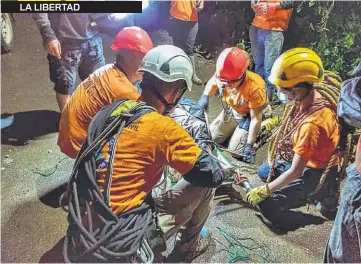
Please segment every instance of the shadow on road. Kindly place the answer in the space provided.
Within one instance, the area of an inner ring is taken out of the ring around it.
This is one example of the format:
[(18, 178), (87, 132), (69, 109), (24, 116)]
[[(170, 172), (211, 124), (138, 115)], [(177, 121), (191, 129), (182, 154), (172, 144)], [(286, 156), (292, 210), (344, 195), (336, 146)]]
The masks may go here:
[[(45, 135), (58, 132), (58, 125), (60, 117), (60, 113), (58, 112), (47, 110), (33, 110), (35, 111), (19, 112), (14, 114), (14, 121), (12, 125), (1, 130), (1, 144), (10, 145), (26, 145), (28, 142), (28, 140), (35, 139)], [(3, 117), (7, 114), (2, 114), (1, 117)]]
[(63, 249), (64, 237), (63, 238), (59, 240), (59, 241), (53, 248), (48, 251), (40, 258), (39, 263), (64, 263), (63, 253)]
[[(33, 263), (38, 261), (42, 255), (54, 245), (61, 238), (65, 235), (68, 226), (67, 221), (67, 214), (60, 209), (53, 209), (42, 205), (37, 201), (25, 201), (14, 208), (10, 215), (1, 213), (1, 263)], [(65, 263), (57, 259), (53, 260), (59, 263)], [(61, 251), (60, 254), (55, 254), (51, 256), (62, 256)], [(50, 262), (50, 257), (48, 257), (48, 262)]]
[(310, 225), (319, 225), (323, 224), (327, 220), (321, 217), (310, 214), (306, 214), (298, 211), (289, 210), (282, 213), (275, 213), (274, 215), (266, 217), (261, 214), (257, 214), (257, 215), (265, 225), (269, 227), (271, 231), (278, 235), (282, 235), (286, 234), (291, 231), (294, 231), (300, 228)]
[(40, 197), (39, 200), (44, 204), (53, 208), (58, 208), (60, 207), (59, 202), (59, 200), (61, 196), (67, 189), (67, 183), (60, 186), (48, 193)]

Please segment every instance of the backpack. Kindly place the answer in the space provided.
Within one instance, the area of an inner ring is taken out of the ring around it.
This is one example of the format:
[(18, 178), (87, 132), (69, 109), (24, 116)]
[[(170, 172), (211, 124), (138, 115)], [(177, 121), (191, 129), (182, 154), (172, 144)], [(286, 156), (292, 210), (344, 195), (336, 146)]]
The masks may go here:
[[(119, 214), (115, 215), (108, 205), (112, 178), (113, 165), (112, 161), (116, 150), (116, 144), (124, 127), (128, 126), (143, 115), (157, 110), (142, 102), (127, 100), (119, 100), (105, 107), (93, 118), (88, 128), (88, 135), (77, 157), (68, 185), (67, 193), (69, 213), (68, 217), (69, 225), (63, 248), (63, 254), (66, 262), (132, 262), (153, 263), (154, 255), (165, 250), (165, 241), (157, 224), (157, 220), (154, 216), (154, 203), (150, 194), (140, 206)], [(108, 169), (105, 181), (107, 187), (102, 192), (97, 183), (97, 157), (102, 145), (111, 140), (115, 141), (114, 146), (105, 165)], [(94, 232), (95, 228), (99, 231)]]
[(341, 122), (345, 122), (349, 126), (357, 128), (361, 128), (361, 77), (355, 77), (357, 78), (350, 79), (345, 81), (342, 86), (338, 105), (337, 109), (337, 113), (339, 118)]

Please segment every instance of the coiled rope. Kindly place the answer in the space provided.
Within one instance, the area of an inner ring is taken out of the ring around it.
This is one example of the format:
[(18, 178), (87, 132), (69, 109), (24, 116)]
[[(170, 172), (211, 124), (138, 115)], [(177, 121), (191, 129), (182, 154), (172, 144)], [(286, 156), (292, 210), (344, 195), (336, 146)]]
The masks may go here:
[[(128, 112), (119, 114), (90, 144), (88, 138), (82, 149), (77, 159), (68, 185), (68, 190), (66, 193), (68, 200), (68, 210), (65, 209), (63, 196), (60, 201), (61, 206), (69, 213), (69, 228), (64, 242), (63, 253), (66, 262), (70, 263), (69, 253), (71, 253), (72, 261), (81, 261), (94, 262), (94, 260), (105, 262), (134, 262), (139, 257), (143, 262), (148, 263), (154, 261), (154, 255), (147, 240), (147, 231), (154, 222), (153, 212), (150, 204), (145, 202), (138, 207), (119, 215), (115, 215), (106, 202), (106, 198), (99, 188), (96, 179), (96, 155), (95, 151), (100, 145), (103, 142), (116, 133), (116, 144), (122, 131), (130, 117), (134, 116), (138, 111), (145, 110), (155, 110), (142, 103), (140, 103)], [(114, 155), (116, 148), (113, 148), (112, 154), (108, 169), (108, 173), (112, 174), (113, 169)], [(69, 252), (69, 245), (73, 247), (72, 252)], [(84, 226), (84, 222), (87, 222), (87, 226)]]
[(219, 244), (223, 246), (226, 251), (231, 254), (231, 258), (228, 263), (235, 263), (239, 261), (261, 262), (266, 263), (275, 262), (275, 258), (271, 252), (269, 247), (258, 242), (252, 238), (241, 238), (234, 236), (231, 232), (227, 232), (219, 227), (217, 227), (222, 237), (228, 242), (227, 246), (226, 244), (214, 238)]
[[(325, 71), (324, 81), (320, 83), (314, 84), (314, 89), (318, 92), (330, 103), (332, 108), (336, 114), (337, 108), (337, 104), (339, 100), (341, 86), (342, 80), (339, 76), (334, 73), (330, 71)], [(271, 166), (267, 181), (267, 182), (271, 182), (274, 178), (274, 173), (276, 157), (279, 152), (279, 147), (280, 147), (278, 143), (283, 136), (286, 129), (290, 124), (291, 120), (291, 115), (292, 117), (296, 108), (295, 106), (286, 105), (284, 109), (281, 126), (277, 134), (270, 143), (268, 151), (268, 161)], [(328, 173), (331, 168), (335, 163), (335, 159), (340, 158), (341, 172), (344, 171), (348, 164), (349, 159), (352, 154), (351, 146), (351, 142), (352, 134), (347, 132), (347, 141), (346, 146), (344, 151), (340, 151), (338, 147), (332, 156), (331, 156), (327, 166), (320, 179), (319, 184), (316, 189), (311, 195), (319, 191), (323, 186), (327, 179)], [(338, 181), (340, 181), (342, 174), (338, 176)]]

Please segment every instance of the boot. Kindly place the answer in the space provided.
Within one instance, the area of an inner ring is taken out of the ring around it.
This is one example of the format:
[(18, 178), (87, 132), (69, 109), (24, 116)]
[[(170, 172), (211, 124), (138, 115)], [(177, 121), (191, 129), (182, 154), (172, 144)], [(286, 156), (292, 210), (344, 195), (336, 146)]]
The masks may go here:
[(193, 67), (194, 72), (192, 78), (193, 83), (197, 85), (202, 85), (203, 83), (204, 82), (200, 79), (198, 77), (196, 73), (195, 66), (195, 57), (193, 56), (189, 56), (189, 57), (191, 60)]
[(175, 248), (173, 250), (168, 256), (164, 262), (167, 263), (190, 263), (196, 258), (203, 254), (208, 248), (211, 241), (211, 233), (209, 232), (207, 228), (203, 227), (197, 240), (197, 242), (195, 246), (192, 251), (185, 252), (181, 252), (179, 249), (179, 245), (176, 244)]

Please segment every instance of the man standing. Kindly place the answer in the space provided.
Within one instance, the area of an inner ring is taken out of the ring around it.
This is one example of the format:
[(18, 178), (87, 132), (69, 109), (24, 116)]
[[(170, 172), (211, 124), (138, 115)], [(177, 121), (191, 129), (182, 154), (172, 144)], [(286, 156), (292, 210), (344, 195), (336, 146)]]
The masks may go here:
[[(355, 162), (346, 168), (346, 179), (342, 195), (340, 204), (327, 245), (324, 258), (324, 263), (361, 263), (361, 176), (361, 135), (358, 141)], [(361, 62), (353, 73), (354, 78), (345, 81), (342, 85), (340, 99), (338, 106), (338, 117), (346, 126), (361, 129)]]
[(204, 0), (194, 0), (180, 1), (176, 0), (171, 2), (170, 15), (171, 16), (170, 23), (170, 33), (173, 39), (173, 44), (178, 47), (184, 50), (191, 60), (193, 67), (194, 71), (192, 79), (193, 83), (198, 85), (202, 85), (202, 80), (198, 78), (195, 68), (194, 46), (198, 31), (198, 13), (203, 9), (204, 5)]
[(62, 112), (70, 96), (74, 91), (78, 70), (81, 81), (86, 79), (91, 73), (105, 64), (105, 60), (103, 54), (102, 40), (99, 34), (97, 27), (91, 25), (93, 21), (90, 14), (64, 13), (37, 13), (32, 16), (36, 22), (41, 34), (45, 46), (48, 51), (47, 57), (49, 62), (50, 79), (55, 85), (54, 89), (56, 93), (56, 97), (60, 111)]
[(224, 50), (220, 55), (216, 64), (216, 74), (209, 80), (201, 97), (199, 103), (202, 109), (207, 110), (209, 103), (209, 97), (213, 95), (219, 90), (222, 98), (223, 109), (219, 116), (213, 121), (210, 127), (212, 138), (216, 143), (223, 144), (230, 138), (228, 149), (237, 152), (243, 156), (243, 161), (253, 163), (255, 162), (255, 154), (254, 143), (256, 142), (257, 136), (261, 128), (263, 111), (267, 104), (266, 85), (263, 79), (258, 75), (247, 70), (249, 63), (249, 58), (246, 52), (236, 47), (232, 47)]
[(293, 0), (260, 0), (256, 1), (252, 1), (252, 8), (256, 14), (249, 31), (253, 58), (255, 63), (255, 72), (265, 79), (267, 86), (267, 94), (270, 104), (272, 103), (274, 85), (268, 81), (272, 66), (274, 62), (281, 53), (284, 40), (283, 32), (287, 30), (289, 21), (293, 10)]

